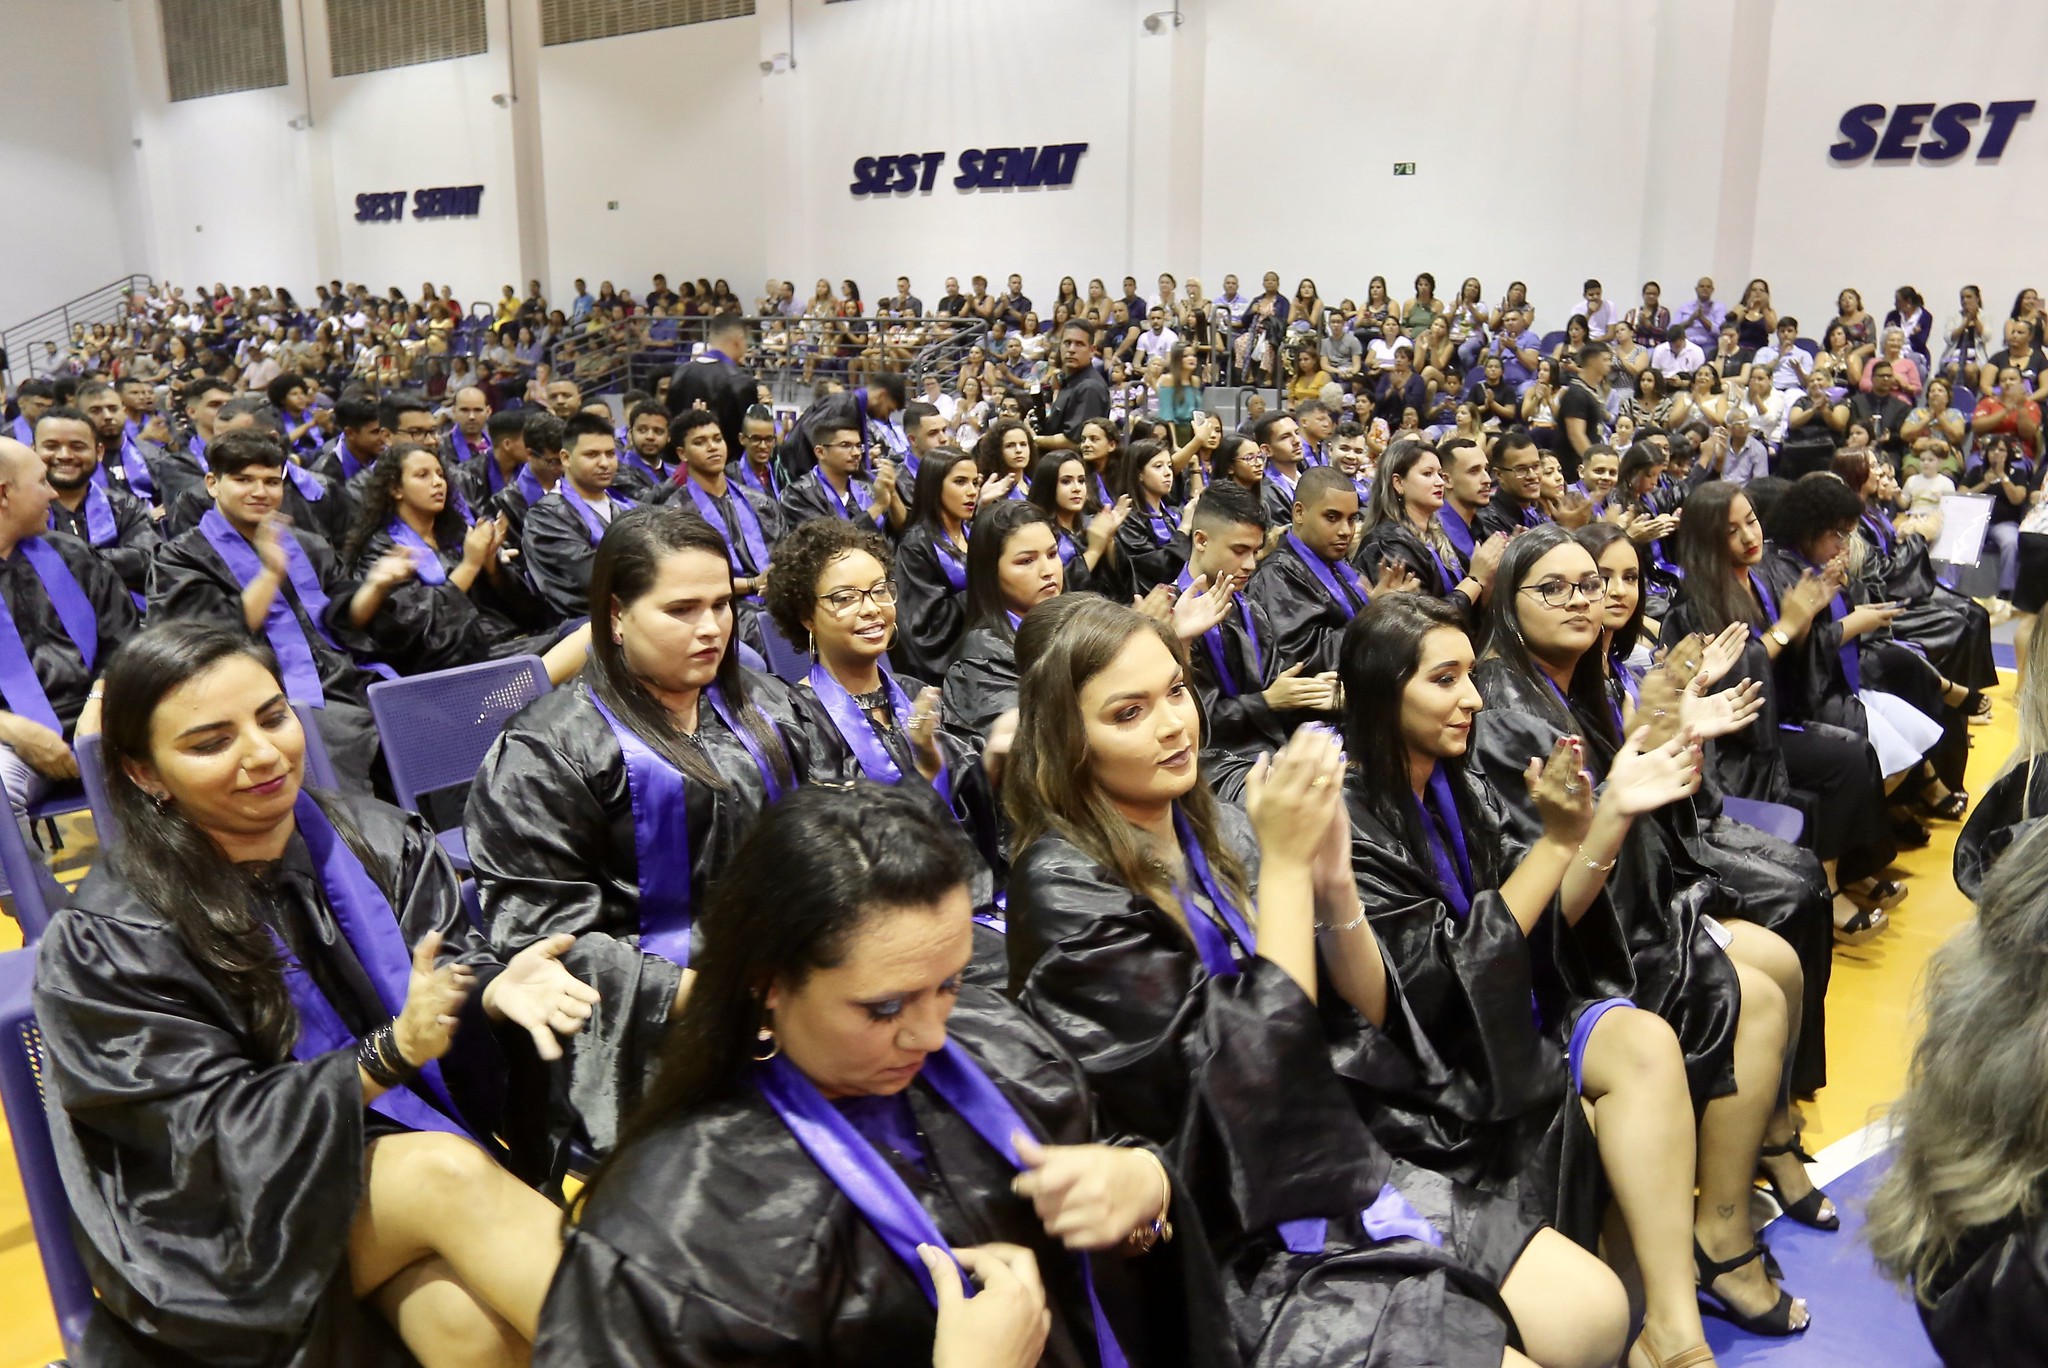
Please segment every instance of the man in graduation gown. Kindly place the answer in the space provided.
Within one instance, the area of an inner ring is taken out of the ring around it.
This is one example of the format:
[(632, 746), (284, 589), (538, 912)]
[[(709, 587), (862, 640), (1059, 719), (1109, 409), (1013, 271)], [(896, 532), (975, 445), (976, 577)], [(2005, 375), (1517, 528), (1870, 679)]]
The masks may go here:
[(1302, 474), (1289, 528), (1249, 582), (1248, 593), (1271, 621), (1277, 655), (1288, 665), (1301, 664), (1304, 676), (1335, 672), (1343, 629), (1370, 599), (1368, 585), (1348, 559), (1356, 534), (1358, 498), (1349, 478), (1333, 467), (1317, 467)]
[(771, 550), (782, 535), (780, 510), (768, 498), (726, 476), (728, 453), (715, 416), (702, 409), (686, 409), (675, 416), (676, 447), (683, 461), (678, 480), (661, 492), (661, 501), (695, 508), (726, 541), (732, 570), (737, 626), (742, 638), (762, 650), (758, 621)]
[(26, 446), (33, 446), (33, 434), (35, 423), (43, 411), (56, 403), (56, 390), (54, 382), (45, 378), (33, 377), (19, 383), (15, 395), (17, 414), (9, 429), (9, 434)]
[(206, 450), (214, 435), (214, 422), (222, 406), (234, 396), (226, 382), (203, 374), (186, 383), (179, 397), (191, 429), (189, 434), (174, 431), (169, 442), (145, 455), (160, 507), (170, 510), (184, 493), (197, 489), (203, 493), (207, 464)]
[(1262, 504), (1269, 527), (1283, 531), (1293, 522), (1298, 483), (1304, 470), (1303, 439), (1299, 423), (1292, 415), (1274, 412), (1261, 416), (1254, 426), (1252, 435), (1265, 456), (1265, 470), (1261, 492)]
[(492, 447), (487, 425), (491, 414), (488, 397), (482, 387), (464, 386), (454, 394), (450, 410), (455, 423), (449, 432), (445, 454), (460, 467), (490, 454)]
[(820, 458), (815, 449), (824, 433), (851, 430), (861, 441), (861, 465), (866, 466), (872, 424), (883, 426), (906, 404), (906, 393), (902, 377), (893, 373), (878, 373), (870, 376), (867, 386), (839, 391), (815, 402), (800, 415), (782, 445), (781, 458), (784, 470), (794, 479), (802, 477), (816, 466)]
[[(354, 508), (336, 483), (290, 460), (285, 464), (281, 511), (298, 529), (317, 535), (337, 550), (346, 538)], [(262, 395), (241, 395), (220, 407), (214, 423), (214, 441), (234, 431), (253, 430), (274, 439), (282, 452), (282, 437), (268, 402)], [(159, 530), (166, 539), (191, 531), (214, 505), (204, 484), (182, 491), (167, 510)]]
[(673, 451), (670, 414), (667, 409), (654, 402), (644, 400), (631, 406), (626, 428), (621, 431), (623, 441), (615, 487), (632, 499), (643, 502), (654, 498), (670, 486)]
[(589, 583), (597, 543), (616, 515), (636, 505), (612, 490), (618, 467), (616, 436), (608, 420), (580, 412), (563, 424), (563, 475), (557, 486), (528, 509), (521, 531), (521, 562), (535, 589), (556, 621), (569, 621), (589, 614)]
[(78, 770), (68, 742), (97, 675), (119, 644), (140, 629), (135, 605), (116, 574), (83, 543), (63, 535), (44, 535), (52, 496), (38, 453), (8, 437), (0, 437), (0, 617), (0, 734), (0, 779), (17, 819), (57, 781), (76, 779)]
[(765, 406), (757, 405), (750, 408), (742, 423), (740, 459), (730, 462), (733, 475), (741, 482), (773, 499), (779, 500), (791, 482), (780, 465), (777, 455), (777, 435), (773, 414)]
[(1479, 536), (1477, 531), (1482, 513), (1496, 497), (1490, 463), (1485, 452), (1473, 438), (1451, 437), (1439, 444), (1438, 451), (1446, 479), (1445, 501), (1438, 514), (1440, 525), (1462, 561), (1462, 569), (1470, 567)]
[(742, 425), (748, 409), (757, 403), (757, 381), (742, 365), (749, 343), (747, 326), (738, 314), (724, 313), (710, 321), (703, 350), (680, 363), (673, 372), (667, 398), (670, 415), (677, 416), (690, 409), (702, 407), (712, 413), (725, 437), (729, 454), (741, 450)]
[(815, 463), (788, 487), (781, 501), (783, 524), (791, 528), (817, 517), (864, 518), (879, 531), (900, 535), (908, 518), (894, 462), (879, 460), (876, 478), (871, 484), (857, 477), (862, 465), (864, 443), (860, 431), (844, 416), (822, 424), (814, 431)]
[(379, 563), (360, 585), (344, 574), (336, 554), (323, 538), (288, 524), (280, 514), (286, 486), (285, 458), (275, 436), (254, 430), (225, 433), (217, 443), (207, 483), (216, 503), (195, 528), (163, 544), (152, 574), (148, 613), (153, 621), (202, 620), (238, 627), (266, 639), (277, 655), (289, 697), (315, 707), (320, 733), (345, 789), (368, 793), (378, 756), (378, 738), (367, 707), (367, 686), (390, 673), (360, 666), (355, 652), (370, 653), (374, 642), (364, 627), (394, 583), (393, 568)]
[(46, 410), (38, 422), (36, 454), (42, 459), (55, 497), (49, 507), (48, 526), (86, 543), (134, 595), (145, 593), (149, 568), (160, 541), (147, 506), (106, 480), (100, 431), (77, 409), (61, 407)]
[(88, 418), (98, 439), (101, 465), (94, 483), (121, 490), (138, 500), (146, 510), (154, 501), (154, 487), (141, 449), (137, 442), (137, 430), (129, 422), (124, 401), (114, 387), (102, 381), (93, 380), (81, 385), (74, 398), (74, 406)]
[(472, 511), (481, 517), (484, 509), (501, 490), (515, 481), (526, 466), (527, 452), (523, 433), (529, 410), (510, 409), (491, 414), (485, 424), (487, 449), (457, 466), (456, 485), (462, 492)]
[(394, 438), (382, 420), (379, 403), (364, 394), (346, 394), (335, 405), (336, 425), (339, 430), (336, 440), (310, 461), (309, 468), (336, 487), (344, 488), (372, 465)]
[[(549, 492), (557, 488), (563, 474), (563, 423), (549, 412), (539, 409), (525, 410), (518, 446), (525, 458), (523, 466), (477, 511), (480, 517), (504, 516), (508, 526), (506, 545), (517, 557), (528, 512)], [(508, 438), (500, 438), (501, 452)]]
[(1547, 521), (1540, 504), (1540, 470), (1543, 452), (1525, 431), (1509, 431), (1495, 440), (1490, 457), (1492, 476), (1496, 487), (1493, 497), (1479, 513), (1475, 531), (1481, 540), (1498, 533), (1512, 534)]

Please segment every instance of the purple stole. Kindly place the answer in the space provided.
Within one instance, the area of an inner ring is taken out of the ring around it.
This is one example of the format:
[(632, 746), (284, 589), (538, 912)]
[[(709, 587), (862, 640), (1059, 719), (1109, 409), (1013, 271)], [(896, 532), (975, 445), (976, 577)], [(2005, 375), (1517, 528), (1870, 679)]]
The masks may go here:
[[(376, 990), (383, 1009), (395, 1017), (403, 1008), (410, 979), (411, 955), (391, 905), (311, 795), (302, 789), (295, 804), (296, 829), (308, 848), (326, 900), (344, 939)], [(291, 1050), (294, 1059), (306, 1062), (340, 1050), (353, 1050), (357, 1040), (312, 977), (278, 939), (287, 988), (299, 1018), (299, 1030)], [(370, 1109), (416, 1131), (436, 1131), (472, 1138), (492, 1149), (487, 1138), (470, 1135), (449, 1093), (438, 1061), (430, 1061), (418, 1071), (418, 1082), (432, 1100), (404, 1086), (389, 1089), (368, 1104)]]
[[(798, 1143), (917, 1279), (928, 1300), (937, 1305), (937, 1290), (917, 1251), (924, 1244), (946, 1251), (950, 1243), (886, 1159), (786, 1056), (778, 1056), (756, 1067), (755, 1084)], [(972, 1127), (977, 1135), (1015, 1168), (1023, 1169), (1012, 1136), (1038, 1134), (959, 1043), (951, 1041), (926, 1057), (921, 1075), (928, 1087)], [(1127, 1368), (1127, 1361), (1097, 1295), (1089, 1255), (1076, 1254), (1091, 1312), (1101, 1368)], [(963, 1276), (963, 1291), (972, 1296), (973, 1289)]]
[(769, 562), (769, 553), (759, 519), (742, 490), (728, 482), (726, 497), (732, 504), (742, 541), (751, 560), (751, 566), (743, 566), (732, 544), (732, 535), (714, 497), (686, 474), (683, 483), (701, 515), (728, 543), (729, 560), (734, 571), (758, 574)]
[(669, 481), (667, 475), (649, 466), (642, 457), (622, 440), (618, 452), (620, 461), (631, 466), (640, 472), (657, 488)]
[[(461, 428), (457, 426), (450, 431), (450, 444), (457, 454), (457, 461), (466, 461), (479, 456), (491, 456), (492, 448), (487, 433), (479, 437), (473, 447)], [(495, 461), (487, 462), (487, 474), (493, 492), (502, 485), (502, 477), (495, 467)]]
[(766, 475), (757, 475), (752, 462), (743, 455), (739, 462), (739, 479), (770, 498), (778, 498), (781, 491), (775, 487), (776, 483), (772, 458), (766, 469)]
[(129, 490), (139, 498), (153, 502), (155, 495), (154, 484), (145, 459), (135, 444), (137, 430), (132, 422), (123, 436), (120, 452), (120, 457)]
[(853, 518), (852, 503), (858, 503), (864, 512), (866, 504), (862, 496), (863, 483), (857, 479), (849, 479), (847, 498), (842, 498), (820, 468), (814, 468), (810, 475), (824, 493), (835, 517), (849, 521)]
[[(905, 775), (875, 734), (868, 716), (848, 692), (820, 662), (813, 665), (807, 679), (833, 725), (852, 752), (864, 775), (872, 781), (893, 784), (901, 782)], [(906, 726), (913, 714), (912, 704), (905, 691), (887, 669), (878, 666), (888, 701), (888, 710), (900, 726)], [(951, 783), (944, 767), (932, 781), (942, 800), (951, 802)]]
[(205, 454), (208, 444), (207, 440), (196, 433), (190, 439), (187, 449), (188, 453), (198, 466), (202, 473), (210, 473), (210, 468), (206, 459)]
[(319, 502), (327, 493), (327, 487), (315, 473), (302, 467), (295, 461), (287, 460), (284, 467), (286, 478), (297, 487), (301, 495), (310, 502)]
[[(1219, 690), (1227, 697), (1236, 698), (1241, 691), (1227, 660), (1221, 623), (1204, 633), (1201, 639), (1217, 675)], [(1263, 673), (1262, 656), (1250, 607), (1240, 592), (1236, 605), (1242, 619), (1256, 674), (1253, 684), (1262, 683)], [(1185, 566), (1175, 582), (1177, 590), (1184, 592), (1192, 585), (1191, 568)]]
[(344, 439), (338, 439), (331, 449), (342, 471), (344, 480), (353, 480), (363, 468), (363, 464), (352, 455)]
[[(58, 550), (40, 537), (28, 537), (17, 544), (16, 551), (26, 559), (40, 581), (67, 636), (78, 651), (89, 674), (95, 669), (98, 644), (98, 625), (95, 610)], [(9, 711), (36, 722), (61, 735), (65, 732), (35, 671), (31, 654), (4, 600), (0, 598), (0, 691)]]
[[(952, 591), (965, 592), (967, 579), (964, 562), (956, 556), (949, 542), (938, 529), (934, 527), (931, 542), (935, 557)], [(1063, 563), (1072, 557), (1063, 555)]]
[[(264, 624), (264, 634), (277, 658), (289, 698), (316, 707), (324, 707), (325, 697), (313, 648), (281, 586), (271, 603)], [(338, 651), (342, 649), (329, 635), (322, 619), (330, 605), (304, 549), (288, 529), (282, 537), (290, 584), (311, 627), (328, 646)], [(200, 520), (199, 531), (244, 587), (263, 570), (254, 547), (215, 509), (209, 509)]]
[(1104, 477), (1100, 472), (1092, 472), (1098, 502), (1101, 508), (1112, 508), (1115, 502)]
[(1447, 538), (1468, 567), (1476, 548), (1476, 536), (1472, 528), (1447, 500), (1438, 512), (1438, 520)]
[[(530, 466), (523, 464), (515, 481), (516, 486), (526, 501), (529, 509), (540, 501), (548, 492), (539, 483)], [(558, 478), (558, 488), (562, 480)]]
[[(81, 511), (86, 529), (88, 544), (97, 548), (112, 545), (117, 539), (118, 531), (110, 500), (103, 484), (95, 483), (88, 485)], [(53, 500), (48, 526), (54, 530), (58, 524), (57, 506)]]
[(1304, 467), (1324, 466), (1330, 464), (1326, 452), (1303, 438), (1303, 463)]
[(1284, 541), (1317, 580), (1336, 605), (1350, 618), (1369, 604), (1369, 595), (1360, 574), (1347, 562), (1338, 562), (1334, 567), (1326, 562), (1290, 531)]
[[(590, 543), (594, 548), (601, 539), (608, 525), (575, 489), (572, 482), (564, 475), (557, 484), (556, 490), (579, 516), (586, 528)], [(611, 504), (615, 506), (613, 517), (617, 517), (619, 512), (628, 511), (635, 507), (634, 502), (607, 490), (607, 496)]]
[(1134, 508), (1142, 517), (1155, 543), (1163, 547), (1171, 544), (1175, 531), (1164, 503), (1155, 508), (1141, 495)]
[(438, 586), (447, 583), (447, 571), (435, 550), (411, 527), (400, 518), (394, 517), (387, 526), (387, 532), (397, 546), (412, 553), (417, 578), (423, 585)]
[(1432, 858), (1436, 881), (1445, 900), (1461, 920), (1469, 914), (1475, 890), (1475, 882), (1462, 822), (1452, 789), (1442, 766), (1438, 764), (1432, 771), (1422, 799), (1416, 803)]

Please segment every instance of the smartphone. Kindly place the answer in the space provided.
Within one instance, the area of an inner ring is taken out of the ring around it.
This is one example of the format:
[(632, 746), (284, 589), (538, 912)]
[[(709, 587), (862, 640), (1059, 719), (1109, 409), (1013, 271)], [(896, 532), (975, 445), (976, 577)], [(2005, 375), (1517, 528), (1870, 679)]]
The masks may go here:
[(1204, 424), (1207, 420), (1207, 415), (1205, 411), (1199, 409), (1192, 412), (1192, 423), (1196, 425)]

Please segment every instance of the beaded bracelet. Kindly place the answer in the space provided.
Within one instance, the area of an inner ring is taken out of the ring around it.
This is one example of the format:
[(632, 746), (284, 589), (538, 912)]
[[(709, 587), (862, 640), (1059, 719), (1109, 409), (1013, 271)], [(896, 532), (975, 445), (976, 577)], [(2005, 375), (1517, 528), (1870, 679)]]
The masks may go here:
[(403, 1086), (418, 1072), (417, 1068), (407, 1063), (395, 1043), (395, 1023), (389, 1022), (363, 1038), (358, 1044), (357, 1063), (374, 1082), (387, 1089)]

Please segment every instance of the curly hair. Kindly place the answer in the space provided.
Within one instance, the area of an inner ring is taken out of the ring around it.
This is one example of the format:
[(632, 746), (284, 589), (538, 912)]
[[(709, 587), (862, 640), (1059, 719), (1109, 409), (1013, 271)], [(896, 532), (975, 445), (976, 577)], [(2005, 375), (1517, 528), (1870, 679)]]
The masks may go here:
[(876, 530), (852, 521), (829, 518), (806, 521), (784, 536), (774, 547), (762, 603), (778, 631), (790, 642), (800, 642), (810, 634), (805, 620), (812, 615), (818, 581), (826, 568), (842, 556), (859, 550), (869, 553), (889, 572), (894, 564), (890, 543)]

